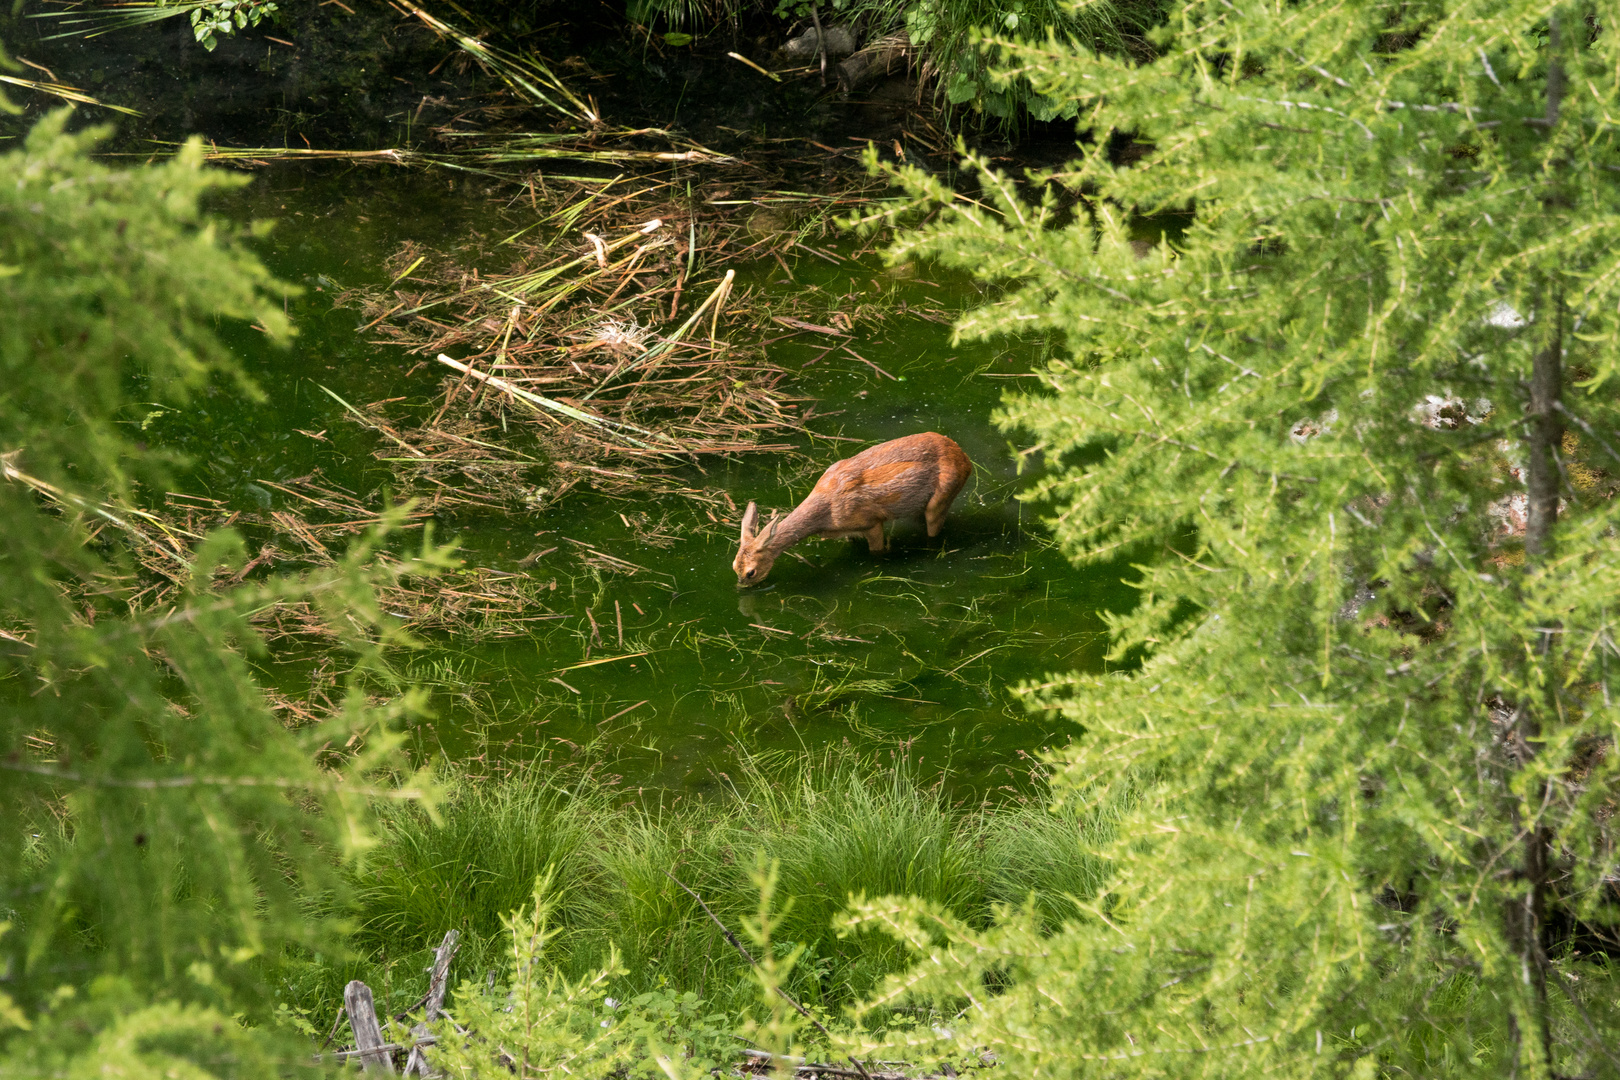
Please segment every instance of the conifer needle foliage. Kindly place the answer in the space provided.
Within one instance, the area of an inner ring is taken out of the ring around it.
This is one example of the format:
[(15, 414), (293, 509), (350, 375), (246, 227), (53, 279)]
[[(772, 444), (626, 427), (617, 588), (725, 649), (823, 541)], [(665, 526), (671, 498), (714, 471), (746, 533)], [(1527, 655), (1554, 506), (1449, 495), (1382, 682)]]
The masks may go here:
[[(1205, 1076), (1612, 1076), (1620, 1069), (1614, 984), (1606, 957), (1616, 944), (1613, 675), (1620, 567), (1615, 545), (1620, 301), (1620, 45), (1607, 7), (1499, 1), (1190, 0), (1156, 33), (1157, 59), (1141, 64), (1067, 44), (1000, 42), (1012, 77), (1077, 104), (1087, 139), (1072, 162), (1019, 188), (978, 160), (983, 201), (967, 203), (915, 170), (899, 174), (933, 221), (900, 239), (896, 253), (959, 266), (1006, 286), (1001, 300), (963, 320), (963, 335), (1049, 332), (1068, 344), (1039, 393), (1008, 398), (1001, 421), (1033, 437), (1050, 466), (1033, 491), (1075, 560), (1133, 555), (1144, 564), (1139, 610), (1114, 622), (1116, 659), (1142, 658), (1128, 674), (1058, 677), (1028, 697), (1085, 725), (1085, 736), (1057, 764), (1064, 797), (1124, 805), (1108, 884), (1082, 919), (1050, 939), (1022, 914), (981, 933), (924, 904), (870, 903), (851, 925), (885, 926), (931, 958), (872, 1002), (877, 1007), (919, 993), (967, 1011), (906, 1043), (992, 1050), (1012, 1075)], [(1145, 216), (1178, 212), (1186, 228), (1142, 245)]]
[[(89, 525), (117, 523), (109, 495), (138, 500), (140, 481), (161, 481), (163, 460), (139, 443), (130, 405), (158, 397), (178, 407), (207, 387), (256, 393), (216, 336), (216, 319), (250, 320), (284, 338), (283, 290), (230, 228), (201, 208), (207, 194), (238, 181), (203, 168), (197, 140), (168, 162), (129, 170), (99, 165), (88, 153), (105, 131), (67, 133), (66, 109), (38, 123), (21, 146), (0, 158), (0, 743), (0, 1074), (90, 1072), (115, 1065), (130, 1075), (269, 1075), (273, 1056), (232, 1014), (266, 1015), (265, 965), (287, 948), (340, 946), (341, 923), (316, 911), (342, 911), (342, 859), (365, 846), (371, 799), (417, 795), (416, 785), (398, 782), (398, 719), (419, 703), (393, 683), (382, 650), (400, 639), (375, 602), (371, 536), (330, 571), (215, 588), (245, 564), (243, 540), (227, 530), (205, 540), (192, 558), (192, 587), (180, 603), (160, 610), (132, 608), (129, 560), (116, 543), (90, 542)], [(333, 715), (297, 730), (285, 727), (268, 705), (248, 659), (263, 646), (247, 619), (255, 611), (288, 598), (313, 602), (341, 636), (353, 666), (347, 695)], [(445, 565), (444, 552), (429, 548), (407, 572)], [(47, 483), (60, 497), (48, 506), (33, 491)]]

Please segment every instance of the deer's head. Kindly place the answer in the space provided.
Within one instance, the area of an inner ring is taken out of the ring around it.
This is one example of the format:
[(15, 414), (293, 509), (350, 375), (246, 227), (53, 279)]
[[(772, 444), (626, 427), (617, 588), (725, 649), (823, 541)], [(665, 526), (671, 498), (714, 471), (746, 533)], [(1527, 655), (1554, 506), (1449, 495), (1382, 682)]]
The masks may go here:
[(757, 506), (753, 501), (747, 505), (741, 524), (740, 548), (733, 562), (733, 568), (740, 586), (758, 585), (768, 574), (779, 552), (771, 544), (779, 519), (775, 511), (762, 531), (757, 528), (759, 515)]

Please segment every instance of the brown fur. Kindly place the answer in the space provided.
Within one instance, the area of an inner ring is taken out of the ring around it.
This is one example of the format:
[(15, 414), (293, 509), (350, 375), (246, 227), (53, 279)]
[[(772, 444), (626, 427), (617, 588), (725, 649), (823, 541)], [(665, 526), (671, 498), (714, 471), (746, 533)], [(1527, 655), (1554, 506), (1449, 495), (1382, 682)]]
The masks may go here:
[(967, 456), (952, 439), (929, 431), (882, 443), (828, 467), (808, 497), (783, 519), (774, 515), (763, 530), (758, 529), (758, 508), (750, 501), (743, 517), (740, 548), (733, 564), (740, 585), (754, 585), (764, 580), (778, 555), (805, 537), (840, 538), (865, 537), (873, 553), (885, 550), (884, 523), (894, 519), (921, 516), (931, 537), (938, 534), (951, 505), (973, 471)]

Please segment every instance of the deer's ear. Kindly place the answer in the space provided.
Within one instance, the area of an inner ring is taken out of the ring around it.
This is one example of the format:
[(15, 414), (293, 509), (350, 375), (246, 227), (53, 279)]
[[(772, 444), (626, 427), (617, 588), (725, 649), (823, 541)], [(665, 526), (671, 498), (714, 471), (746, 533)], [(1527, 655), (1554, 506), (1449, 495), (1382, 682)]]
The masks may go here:
[(745, 510), (741, 524), (741, 540), (745, 543), (749, 542), (755, 534), (758, 520), (758, 512), (757, 503), (749, 502)]
[(773, 512), (764, 529), (764, 536), (768, 539), (772, 537), (781, 517), (779, 510)]

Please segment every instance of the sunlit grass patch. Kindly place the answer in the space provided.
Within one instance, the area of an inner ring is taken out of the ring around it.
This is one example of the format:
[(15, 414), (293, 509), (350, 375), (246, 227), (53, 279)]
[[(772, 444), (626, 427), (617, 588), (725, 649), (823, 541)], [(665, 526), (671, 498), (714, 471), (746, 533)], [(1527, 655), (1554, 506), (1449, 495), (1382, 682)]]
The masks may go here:
[(894, 940), (875, 934), (840, 936), (833, 923), (852, 897), (918, 896), (976, 924), (989, 924), (996, 904), (1035, 903), (1052, 925), (1081, 916), (1075, 904), (1095, 895), (1105, 868), (1091, 852), (1108, 828), (1096, 811), (1048, 810), (1039, 800), (996, 805), (953, 805), (939, 776), (923, 776), (901, 756), (886, 769), (863, 763), (849, 752), (752, 759), (707, 798), (630, 798), (594, 778), (588, 768), (523, 767), (500, 779), (459, 778), (435, 818), (406, 807), (385, 817), (381, 841), (357, 872), (356, 961), (289, 965), (286, 991), (316, 1014), (333, 1009), (347, 978), (366, 978), (389, 1008), (402, 1009), (421, 994), (432, 949), (448, 929), (463, 934), (456, 979), (481, 979), (505, 963), (502, 918), (531, 900), (536, 879), (549, 874), (555, 939), (547, 946), (548, 961), (567, 977), (579, 977), (604, 963), (615, 946), (626, 972), (614, 982), (614, 995), (626, 998), (652, 990), (696, 993), (719, 1009), (742, 1010), (757, 996), (744, 965), (683, 885), (699, 895), (720, 920), (735, 931), (759, 901), (750, 875), (760, 854), (779, 865), (780, 949), (804, 948), (788, 987), (803, 1001), (830, 1010), (873, 990), (883, 976), (904, 968), (907, 956)]

